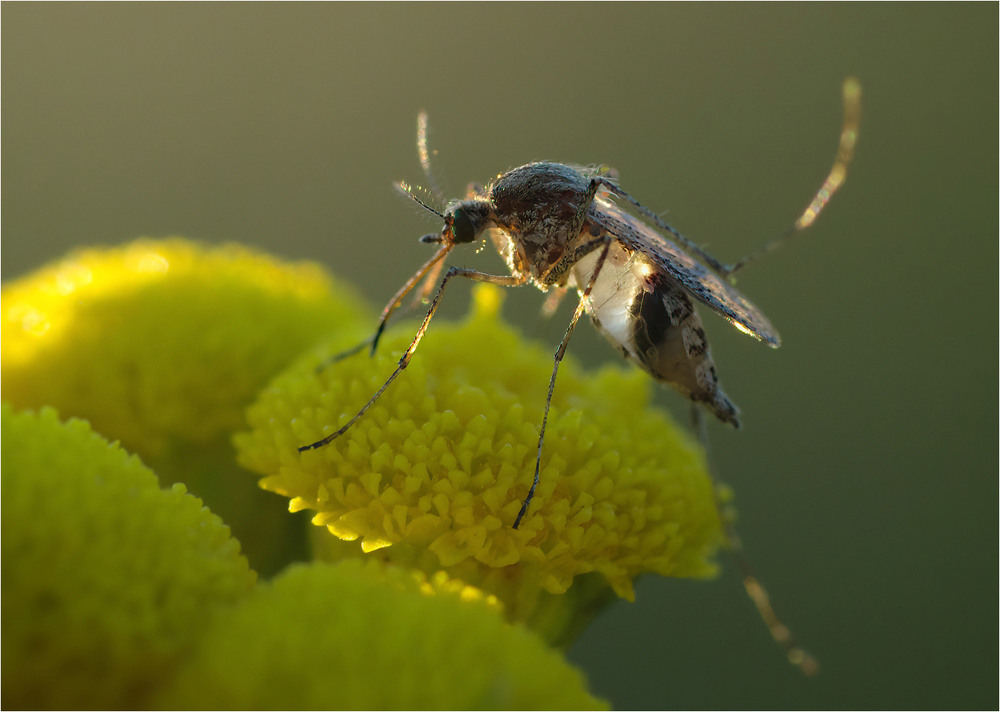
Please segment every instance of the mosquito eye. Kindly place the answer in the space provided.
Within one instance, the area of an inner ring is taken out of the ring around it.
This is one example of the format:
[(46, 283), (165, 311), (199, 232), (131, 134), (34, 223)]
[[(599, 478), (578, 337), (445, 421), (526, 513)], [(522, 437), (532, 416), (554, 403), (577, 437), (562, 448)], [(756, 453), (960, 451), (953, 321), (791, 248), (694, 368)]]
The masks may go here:
[(475, 238), (475, 232), (473, 222), (465, 210), (460, 208), (453, 211), (452, 232), (456, 243), (467, 243), (472, 242)]

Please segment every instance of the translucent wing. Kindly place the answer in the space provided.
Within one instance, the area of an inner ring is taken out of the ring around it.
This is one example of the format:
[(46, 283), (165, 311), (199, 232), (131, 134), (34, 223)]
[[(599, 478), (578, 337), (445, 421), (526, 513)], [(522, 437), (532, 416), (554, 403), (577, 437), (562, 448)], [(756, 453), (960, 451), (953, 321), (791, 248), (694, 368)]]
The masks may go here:
[(641, 252), (683, 286), (691, 296), (723, 316), (743, 332), (776, 348), (780, 345), (780, 337), (766, 316), (733, 287), (642, 220), (627, 212), (604, 195), (598, 194), (591, 211), (591, 217), (630, 249)]

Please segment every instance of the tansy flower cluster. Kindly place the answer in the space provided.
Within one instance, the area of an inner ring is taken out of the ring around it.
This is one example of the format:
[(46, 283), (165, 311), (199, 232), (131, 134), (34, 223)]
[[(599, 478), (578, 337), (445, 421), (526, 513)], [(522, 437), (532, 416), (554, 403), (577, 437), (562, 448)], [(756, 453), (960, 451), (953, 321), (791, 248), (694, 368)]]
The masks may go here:
[[(462, 323), (434, 322), (407, 370), (344, 436), (317, 450), (298, 452), (351, 418), (391, 373), (415, 328), (404, 320), (386, 333), (375, 357), (331, 358), (365, 338), (373, 311), (314, 264), (292, 264), (237, 246), (210, 249), (182, 240), (144, 241), (115, 249), (85, 251), (3, 288), (3, 394), (5, 402), (3, 456), (3, 706), (453, 708), (596, 708), (581, 676), (549, 644), (568, 643), (600, 605), (616, 597), (631, 598), (637, 575), (708, 576), (722, 535), (701, 452), (666, 416), (649, 405), (651, 385), (643, 374), (616, 366), (587, 374), (569, 357), (561, 366), (547, 431), (538, 491), (519, 529), (511, 528), (531, 481), (552, 353), (526, 341), (502, 321), (497, 290), (478, 289), (470, 315)], [(287, 511), (311, 513), (311, 552), (304, 548), (303, 520)], [(139, 454), (155, 475), (126, 450)]]
[(1, 362), (4, 400), (18, 408), (56, 407), (62, 416), (86, 418), (95, 430), (143, 458), (164, 485), (181, 481), (232, 528), (254, 568), (262, 574), (280, 571), (289, 557), (307, 557), (303, 522), (288, 516), (286, 504), (258, 489), (244, 470), (235, 465), (231, 434), (243, 424), (243, 410), (262, 386), (301, 352), (329, 331), (360, 336), (370, 321), (369, 309), (346, 284), (336, 282), (318, 264), (283, 262), (247, 247), (230, 244), (207, 249), (184, 239), (141, 240), (113, 249), (81, 249), (19, 280), (3, 285)]
[(147, 691), (186, 654), (214, 614), (250, 595), (256, 578), (223, 523), (179, 484), (162, 490), (153, 474), (136, 458), (94, 433), (85, 421), (74, 420), (62, 425), (53, 409), (15, 414), (4, 404), (2, 416), (2, 654), (4, 708), (124, 708), (142, 706)]
[[(319, 439), (353, 415), (381, 385), (411, 341), (413, 327), (400, 327), (385, 338), (375, 359), (345, 359), (321, 366), (344, 342), (340, 339), (308, 356), (273, 381), (247, 413), (252, 432), (236, 436), (240, 462), (264, 476), (260, 485), (290, 498), (292, 510), (314, 510), (313, 521), (335, 536), (314, 537), (315, 552), (325, 559), (345, 556), (339, 540), (355, 542), (354, 554), (369, 554), (430, 573), (439, 569), (498, 596), (511, 620), (527, 621), (555, 641), (564, 637), (552, 618), (573, 622), (576, 611), (552, 611), (565, 606), (583, 610), (608, 591), (631, 600), (635, 576), (647, 572), (686, 577), (712, 574), (711, 555), (719, 542), (719, 526), (701, 455), (666, 416), (647, 407), (651, 387), (643, 373), (610, 367), (586, 375), (570, 357), (562, 364), (550, 414), (539, 485), (527, 516), (516, 531), (511, 526), (532, 481), (551, 357), (543, 347), (527, 343), (499, 319), (498, 289), (479, 287), (471, 316), (462, 324), (434, 324), (405, 373), (362, 419), (338, 440), (316, 450), (299, 453), (296, 447)], [(593, 574), (569, 597), (576, 578)]]

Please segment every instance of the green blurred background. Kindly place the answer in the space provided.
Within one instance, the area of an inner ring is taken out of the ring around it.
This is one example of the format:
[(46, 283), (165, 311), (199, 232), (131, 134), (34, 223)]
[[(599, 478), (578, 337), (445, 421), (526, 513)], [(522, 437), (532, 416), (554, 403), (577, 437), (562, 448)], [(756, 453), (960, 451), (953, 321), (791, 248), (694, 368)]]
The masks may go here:
[[(785, 345), (776, 352), (746, 338), (715, 317), (705, 317), (723, 384), (744, 412), (743, 432), (712, 428), (715, 469), (736, 489), (743, 540), (780, 612), (825, 667), (818, 679), (802, 679), (770, 641), (727, 558), (716, 582), (642, 580), (636, 604), (619, 603), (602, 615), (569, 652), (599, 692), (620, 708), (995, 708), (997, 704), (997, 194), (997, 5), (686, 5), (6, 4), (2, 5), (2, 277), (13, 278), (77, 246), (175, 234), (216, 242), (236, 239), (289, 257), (318, 259), (354, 280), (379, 307), (430, 252), (414, 238), (439, 227), (392, 194), (391, 180), (422, 181), (413, 143), (417, 110), (428, 110), (439, 172), (450, 193), (532, 159), (613, 164), (627, 190), (720, 256), (731, 260), (783, 230), (804, 206), (830, 166), (841, 116), (840, 82), (851, 73), (864, 82), (864, 116), (856, 163), (846, 186), (808, 235), (746, 271), (739, 284), (779, 328)], [(552, 324), (539, 323), (539, 293), (514, 289), (505, 307), (510, 318), (554, 346), (570, 313), (565, 305)], [(589, 328), (581, 328), (569, 351), (593, 366), (618, 357)], [(499, 259), (470, 251), (452, 262), (499, 270)], [(450, 294), (450, 314), (465, 311), (465, 285)], [(664, 390), (662, 403), (684, 417), (681, 399)]]

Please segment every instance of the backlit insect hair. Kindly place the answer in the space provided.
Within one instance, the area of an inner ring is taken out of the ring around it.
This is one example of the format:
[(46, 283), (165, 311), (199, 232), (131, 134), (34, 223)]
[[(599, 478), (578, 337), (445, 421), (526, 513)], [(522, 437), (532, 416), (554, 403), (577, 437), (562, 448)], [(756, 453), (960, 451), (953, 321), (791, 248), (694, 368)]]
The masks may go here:
[[(544, 292), (576, 290), (580, 299), (555, 355), (538, 441), (534, 479), (511, 527), (517, 528), (529, 509), (538, 482), (546, 426), (558, 369), (572, 332), (583, 312), (589, 314), (596, 327), (625, 357), (728, 424), (739, 428), (739, 411), (720, 387), (700, 317), (693, 304), (699, 302), (720, 314), (741, 331), (776, 348), (781, 343), (777, 332), (762, 312), (726, 281), (737, 271), (811, 224), (846, 178), (856, 141), (860, 117), (860, 83), (848, 78), (843, 87), (845, 111), (837, 156), (829, 175), (804, 212), (783, 235), (730, 266), (724, 264), (679, 233), (617, 185), (616, 173), (608, 168), (587, 168), (552, 162), (531, 163), (503, 173), (486, 187), (471, 185), (466, 199), (448, 203), (443, 211), (436, 208), (416, 190), (402, 182), (396, 185), (405, 195), (443, 220), (443, 230), (419, 238), (422, 242), (440, 245), (434, 255), (400, 288), (383, 310), (374, 337), (349, 353), (360, 351), (369, 342), (373, 354), (388, 320), (409, 292), (424, 280), (423, 295), (428, 297), (450, 251), (458, 245), (472, 243), (488, 235), (506, 264), (510, 274), (495, 275), (468, 268), (448, 266), (415, 337), (388, 379), (350, 421), (319, 441), (300, 447), (299, 452), (323, 447), (346, 432), (367, 411), (406, 368), (437, 309), (446, 286), (455, 276), (510, 287), (531, 284)], [(796, 644), (787, 628), (780, 623), (742, 553), (735, 533), (727, 523), (727, 535), (744, 575), (744, 584), (776, 639), (785, 647), (791, 660), (808, 673), (816, 669), (815, 661)], [(418, 119), (418, 149), (420, 161), (434, 196), (445, 202), (432, 177), (426, 137), (427, 117), (422, 112)]]

